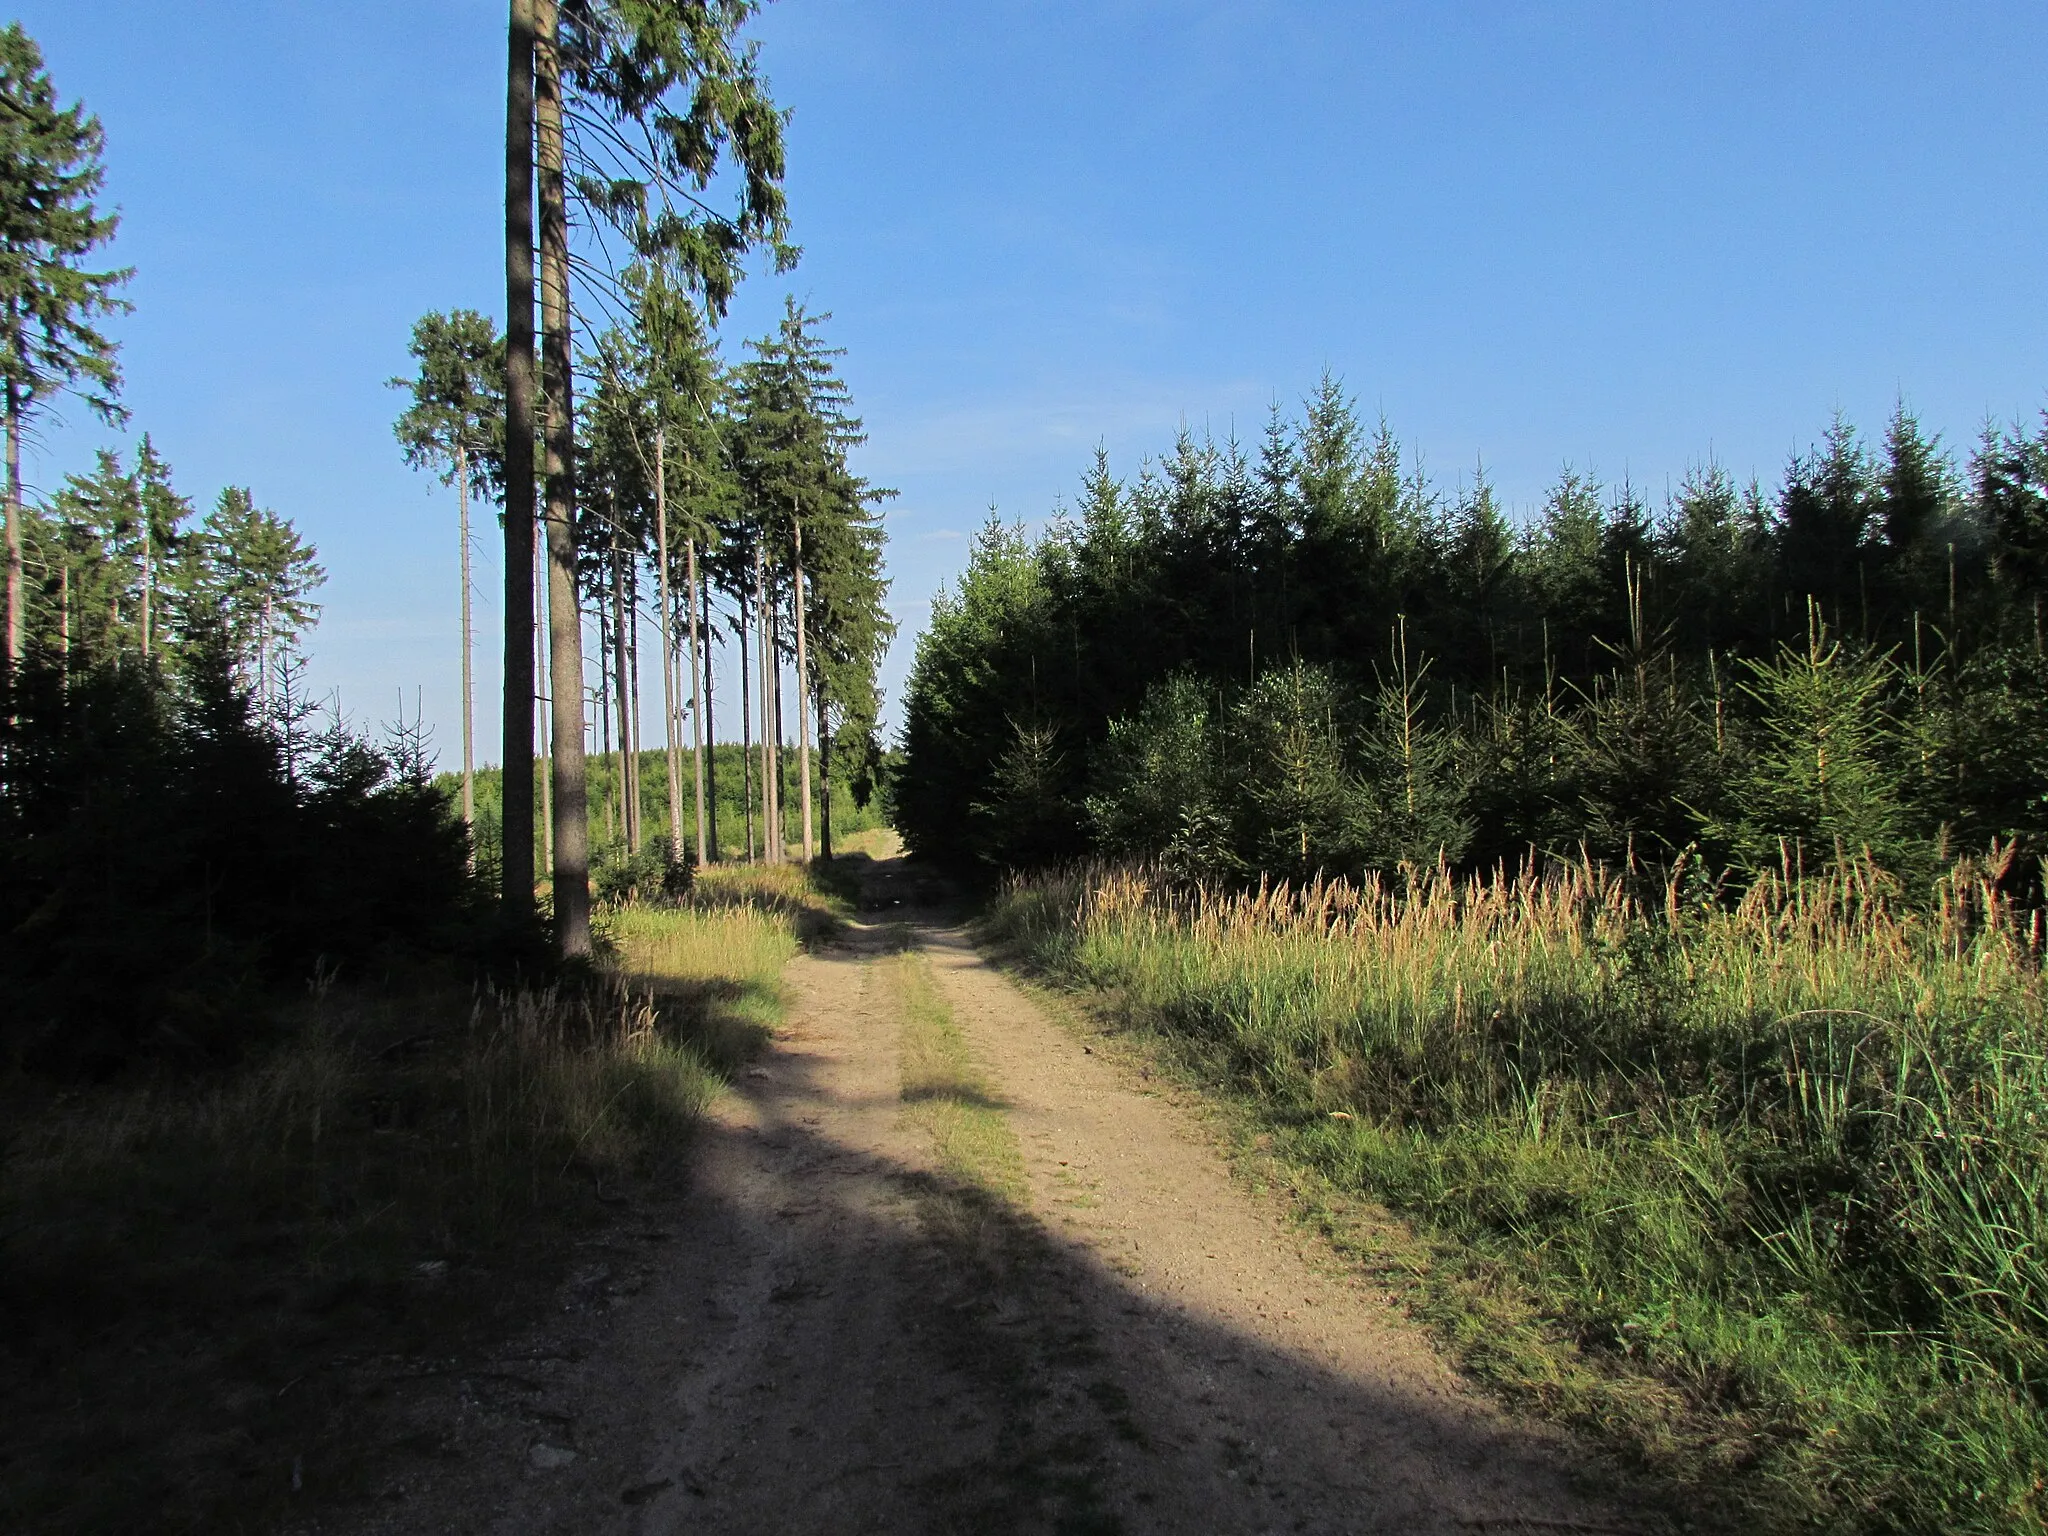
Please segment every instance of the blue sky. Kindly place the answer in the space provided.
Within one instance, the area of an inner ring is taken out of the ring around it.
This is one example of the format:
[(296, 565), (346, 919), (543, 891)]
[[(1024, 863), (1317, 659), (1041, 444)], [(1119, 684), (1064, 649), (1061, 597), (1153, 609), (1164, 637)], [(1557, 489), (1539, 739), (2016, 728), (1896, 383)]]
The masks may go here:
[[(779, 99), (792, 108), (790, 198), (805, 261), (790, 278), (756, 278), (725, 326), (730, 346), (768, 326), (786, 288), (826, 311), (871, 435), (859, 469), (902, 493), (888, 513), (900, 641), (886, 675), (894, 693), (933, 588), (957, 572), (987, 508), (1035, 522), (1072, 489), (1098, 440), (1127, 472), (1182, 423), (1256, 436), (1271, 401), (1292, 404), (1330, 368), (1450, 485), (1482, 460), (1508, 503), (1526, 513), (1566, 462), (1657, 494), (1706, 455), (1767, 482), (1840, 411), (1874, 432), (1902, 392), (1926, 423), (1965, 448), (1983, 422), (2048, 404), (2047, 200), (2046, 8), (2034, 5), (1096, 3), (780, 1), (754, 27)], [(130, 407), (199, 501), (241, 482), (312, 535), (330, 573), (314, 673), (360, 719), (388, 719), (416, 688), (447, 762), (457, 742), (453, 496), (401, 466), (388, 430), (412, 318), (462, 304), (499, 313), (502, 6), (433, 0), (350, 5), (32, 0), (15, 12), (44, 46), (60, 90), (101, 115), (136, 313), (120, 323)], [(27, 462), (34, 482), (51, 487), (110, 436), (70, 409)], [(480, 564), (479, 730), (489, 758), (496, 565), (486, 540)]]

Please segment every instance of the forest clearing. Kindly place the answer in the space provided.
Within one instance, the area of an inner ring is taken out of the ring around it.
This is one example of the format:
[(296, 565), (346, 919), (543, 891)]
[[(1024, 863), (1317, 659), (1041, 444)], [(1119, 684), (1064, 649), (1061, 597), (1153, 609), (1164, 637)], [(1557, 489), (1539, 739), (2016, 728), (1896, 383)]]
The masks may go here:
[[(2048, 220), (2011, 192), (2043, 150), (2026, 29), (1898, 16), (1856, 58), (1677, 13), (1640, 37), (1609, 17), (1366, 16), (1328, 0), (1245, 8), (1078, 8), (1052, 28), (974, 0), (943, 29), (898, 0), (508, 0), (502, 12), (276, 9), (258, 27), (110, 0), (119, 21), (33, 0), (0, 30), (0, 1424), (0, 1530), (113, 1533), (1339, 1532), (2017, 1536), (2048, 1527), (2048, 444), (2033, 320)], [(1913, 217), (1900, 122), (1944, 202)], [(1804, 72), (1790, 94), (1744, 74), (1762, 57)], [(1358, 385), (1324, 362), (1339, 341), (1377, 371)], [(1660, 201), (1586, 213), (1595, 187)]]

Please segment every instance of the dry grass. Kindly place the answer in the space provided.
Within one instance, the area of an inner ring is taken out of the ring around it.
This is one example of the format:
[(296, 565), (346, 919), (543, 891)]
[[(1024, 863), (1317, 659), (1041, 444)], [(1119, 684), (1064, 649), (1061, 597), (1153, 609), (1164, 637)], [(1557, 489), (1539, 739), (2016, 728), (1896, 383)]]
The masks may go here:
[[(1492, 1308), (1461, 1307), (1451, 1286), (1433, 1290), (1433, 1317), (1496, 1384), (1630, 1444), (1668, 1473), (1706, 1485), (1742, 1470), (1753, 1517), (1854, 1528), (2003, 1532), (2038, 1529), (2048, 1508), (2048, 1188), (2048, 1019), (2039, 972), (2039, 920), (2005, 905), (1991, 869), (1964, 863), (1917, 903), (1871, 870), (1763, 880), (1735, 903), (1682, 876), (1649, 900), (1590, 866), (1459, 883), (1437, 874), (1404, 885), (1190, 894), (1153, 888), (1141, 875), (1106, 870), (1017, 888), (998, 904), (992, 926), (1071, 979), (1096, 987), (1250, 1105), (1279, 1150), (1317, 1188), (1387, 1201), (1442, 1241), (1442, 1262)], [(1631, 1372), (1672, 1391), (1606, 1390)], [(1505, 1342), (1496, 1323), (1513, 1313), (1527, 1325)], [(1643, 1405), (1677, 1401), (1682, 1423)]]
[(58, 1094), (27, 1080), (0, 1085), (9, 1132), (0, 1156), (0, 1313), (9, 1320), (0, 1364), (0, 1529), (50, 1532), (255, 1530), (359, 1487), (379, 1461), (378, 1382), (492, 1337), (542, 1305), (575, 1237), (685, 1153), (695, 1117), (779, 1015), (779, 971), (802, 940), (832, 922), (827, 904), (793, 871), (718, 873), (680, 910), (629, 909), (606, 918), (615, 958), (603, 976), (572, 988), (475, 993), (442, 985), (308, 998), (276, 1048), (219, 1078), (172, 1077)]

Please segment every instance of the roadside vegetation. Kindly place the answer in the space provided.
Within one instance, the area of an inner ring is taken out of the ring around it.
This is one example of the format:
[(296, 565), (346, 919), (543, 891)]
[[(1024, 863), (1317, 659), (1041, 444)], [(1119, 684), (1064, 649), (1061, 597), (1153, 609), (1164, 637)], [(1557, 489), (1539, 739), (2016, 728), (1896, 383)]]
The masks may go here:
[(1445, 874), (1237, 892), (1188, 889), (1109, 869), (1020, 881), (995, 901), (988, 929), (1063, 980), (1093, 990), (1111, 1018), (1146, 1029), (1236, 1101), (1311, 1190), (1386, 1203), (1444, 1242), (1433, 1260), (1453, 1279), (1424, 1284), (1419, 1303), (1491, 1384), (1621, 1443), (1711, 1501), (1732, 1497), (1744, 1521), (1846, 1529), (2017, 1532), (2041, 1526), (2048, 1447), (2040, 1394), (2048, 1375), (2048, 1198), (2039, 1173), (2048, 1154), (2048, 1036), (2035, 921), (1999, 895), (1998, 869), (1962, 862), (1922, 908), (1869, 868), (1760, 879), (1731, 901), (1676, 881), (1647, 895), (1591, 864), (1459, 880)]
[[(507, 157), (508, 336), (468, 308), (419, 321), (396, 434), (406, 461), (450, 481), (463, 584), (448, 603), (462, 681), (459, 767), (436, 777), (434, 741), (417, 716), (370, 732), (309, 690), (306, 653), (325, 573), (304, 531), (245, 486), (225, 486), (203, 516), (148, 433), (40, 492), (18, 462), (79, 406), (111, 434), (130, 429), (115, 328), (133, 271), (107, 259), (121, 221), (103, 205), (105, 134), (83, 104), (62, 100), (37, 44), (16, 24), (0, 28), (0, 113), (13, 127), (0, 194), (0, 421), (7, 441), (0, 618), (0, 1318), (0, 1528), (57, 1531), (258, 1529), (364, 1484), (389, 1448), (376, 1403), (400, 1376), (438, 1370), (533, 1315), (576, 1237), (658, 1187), (723, 1077), (774, 1025), (786, 960), (835, 924), (833, 898), (793, 861), (874, 823), (876, 663), (888, 640), (877, 489), (847, 468), (862, 431), (816, 316), (794, 305), (730, 367), (710, 338), (754, 250), (789, 266), (781, 121), (741, 31), (755, 7), (594, 5), (574, 14), (574, 56), (560, 46), (558, 8), (511, 5), (506, 103), (529, 153)], [(505, 512), (507, 701), (497, 769), (476, 763), (472, 530), (486, 508)], [(738, 684), (721, 749), (710, 682), (717, 651), (736, 641)], [(570, 319), (570, 262), (605, 292), (602, 335)], [(641, 644), (650, 631), (661, 697), (643, 702)]]
[[(2040, 970), (2048, 825), (2048, 670), (2040, 659), (2048, 526), (2048, 424), (1993, 425), (1960, 461), (1900, 406), (1874, 445), (1840, 419), (1767, 490), (1702, 463), (1658, 505), (1570, 468), (1519, 528), (1480, 476), (1437, 487), (1328, 379), (1252, 451), (1188, 435), (1126, 482), (1099, 456), (1075, 509), (1035, 536), (991, 524), (918, 645), (892, 807), (907, 845), (995, 891), (988, 929), (1215, 1089), (1340, 1242), (1381, 1273), (1496, 1387), (1618, 1442), (1736, 1522), (1865, 1530), (2034, 1531), (2048, 1516), (2048, 1185), (2048, 1028)], [(1373, 1231), (1375, 1206), (1414, 1224), (1408, 1247)]]
[(654, 1175), (674, 1172), (700, 1111), (779, 1019), (781, 970), (803, 942), (834, 924), (832, 905), (790, 868), (716, 871), (679, 903), (599, 912), (607, 955), (594, 973), (550, 982), (467, 985), (420, 962), (392, 981), (316, 988), (276, 1019), (277, 1038), (228, 1070), (164, 1070), (52, 1094), (44, 1081), (16, 1076), (1, 1086), (10, 1133), (0, 1153), (0, 1308), (10, 1320), (10, 1347), (0, 1359), (0, 1399), (12, 1429), (0, 1456), (0, 1525), (44, 1531), (265, 1528), (298, 1506), (357, 1493), (391, 1447), (375, 1406), (396, 1381), (476, 1349), (545, 1303), (577, 1236), (652, 1195)]

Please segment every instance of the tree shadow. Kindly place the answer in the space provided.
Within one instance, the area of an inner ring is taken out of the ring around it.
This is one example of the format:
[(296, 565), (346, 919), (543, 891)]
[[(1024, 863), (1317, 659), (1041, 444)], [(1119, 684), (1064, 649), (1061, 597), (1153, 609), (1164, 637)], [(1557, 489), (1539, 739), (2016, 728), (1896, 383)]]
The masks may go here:
[[(1173, 1301), (999, 1195), (825, 1133), (816, 1110), (834, 1094), (818, 1062), (792, 1050), (737, 1089), (746, 1113), (708, 1123), (695, 1144), (687, 1190), (667, 1200), (644, 1191), (612, 1241), (611, 1275), (504, 1354), (560, 1363), (525, 1371), (531, 1386), (455, 1372), (470, 1391), (461, 1401), (445, 1379), (414, 1389), (392, 1427), (441, 1426), (433, 1460), (400, 1449), (382, 1478), (413, 1512), (379, 1529), (426, 1529), (455, 1509), (462, 1528), (913, 1532), (1300, 1531), (1304, 1532), (1661, 1531), (1669, 1525), (1645, 1500), (1586, 1491), (1606, 1475), (1543, 1432), (1519, 1429), (1454, 1394), (1358, 1376)], [(578, 1453), (542, 1478), (525, 1459), (539, 1442)], [(650, 1251), (631, 1233), (657, 1225), (674, 1239)]]

